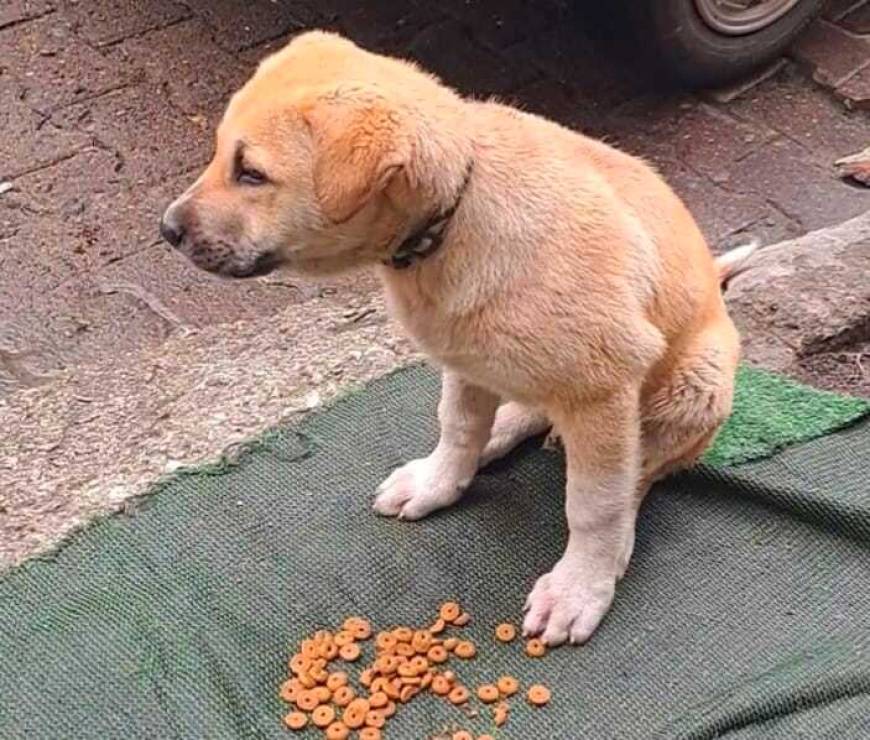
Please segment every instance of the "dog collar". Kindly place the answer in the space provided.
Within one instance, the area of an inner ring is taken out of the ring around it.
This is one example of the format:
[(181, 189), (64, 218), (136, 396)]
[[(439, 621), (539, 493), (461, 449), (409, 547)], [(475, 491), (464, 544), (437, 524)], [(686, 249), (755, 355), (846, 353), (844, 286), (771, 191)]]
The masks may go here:
[(449, 208), (434, 215), (405, 239), (401, 243), (391, 257), (384, 261), (384, 264), (398, 270), (405, 269), (433, 254), (438, 250), (443, 242), (445, 231), (451, 219), (456, 212), (469, 183), (474, 161), (470, 161), (467, 167), (464, 179), (453, 203)]

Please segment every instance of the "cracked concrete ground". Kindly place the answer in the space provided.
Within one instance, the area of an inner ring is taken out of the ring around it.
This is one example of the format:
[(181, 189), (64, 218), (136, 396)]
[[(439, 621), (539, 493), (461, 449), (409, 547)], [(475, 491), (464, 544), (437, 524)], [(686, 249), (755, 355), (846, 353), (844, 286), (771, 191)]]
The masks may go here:
[[(826, 17), (767, 78), (741, 92), (665, 96), (653, 92), (584, 36), (567, 4), (457, 0), (434, 4), (420, 2), (177, 0), (9, 0), (0, 12), (0, 324), (0, 565), (19, 561), (96, 514), (116, 509), (174, 467), (214, 458), (230, 446), (324, 401), (342, 389), (379, 375), (416, 356), (388, 323), (372, 276), (353, 276), (311, 284), (286, 275), (229, 284), (199, 272), (158, 243), (155, 225), (166, 202), (189, 182), (209, 156), (213, 129), (229, 93), (249, 75), (256, 61), (303, 27), (335, 27), (369, 47), (414, 57), (468, 94), (494, 94), (653, 160), (692, 209), (716, 250), (757, 237), (767, 244), (826, 229), (868, 211), (870, 191), (845, 186), (835, 176), (833, 161), (867, 146), (870, 137), (861, 84), (870, 61), (861, 59), (869, 2), (834, 2)], [(853, 331), (827, 327), (843, 341), (809, 343), (782, 368), (825, 387), (869, 393), (863, 358), (867, 348), (867, 303), (858, 302), (850, 319)], [(808, 279), (802, 289), (821, 290)]]

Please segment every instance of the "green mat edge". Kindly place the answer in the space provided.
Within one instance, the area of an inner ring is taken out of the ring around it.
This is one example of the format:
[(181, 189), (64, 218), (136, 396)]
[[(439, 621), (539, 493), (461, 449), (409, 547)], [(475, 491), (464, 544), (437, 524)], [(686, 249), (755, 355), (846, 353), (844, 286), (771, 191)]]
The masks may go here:
[[(744, 364), (739, 367), (735, 394), (734, 413), (702, 459), (703, 463), (718, 467), (730, 467), (769, 457), (786, 448), (847, 428), (870, 414), (870, 400), (817, 389), (776, 373)], [(72, 530), (50, 548), (27, 558), (23, 563), (0, 571), (0, 579), (13, 570), (42, 562), (51, 562), (64, 550), (103, 522), (117, 516), (132, 516), (148, 505), (148, 501), (182, 478), (194, 476), (220, 476), (238, 468), (252, 455), (270, 449), (271, 441), (294, 431), (313, 415), (325, 413), (374, 385), (387, 382), (396, 375), (432, 369), (426, 362), (414, 362), (397, 368), (368, 382), (349, 384), (322, 406), (295, 420), (282, 423), (224, 451), (217, 460), (180, 468), (157, 478), (147, 490), (126, 500), (127, 509), (102, 513)], [(838, 411), (815, 428), (780, 436), (778, 440), (764, 439), (754, 445), (736, 445), (728, 438), (727, 431), (731, 422), (740, 412), (741, 404), (748, 403), (746, 388), (747, 379), (751, 382), (760, 382), (769, 390), (777, 394), (773, 400), (779, 402), (784, 396), (805, 399), (810, 410), (822, 407)]]

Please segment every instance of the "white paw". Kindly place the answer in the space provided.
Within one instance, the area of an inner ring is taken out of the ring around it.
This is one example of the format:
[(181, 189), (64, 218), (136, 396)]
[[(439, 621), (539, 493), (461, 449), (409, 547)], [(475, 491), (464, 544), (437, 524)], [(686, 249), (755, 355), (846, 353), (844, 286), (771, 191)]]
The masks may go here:
[(540, 577), (528, 598), (525, 607), (527, 611), (523, 626), (524, 635), (539, 635), (546, 644), (556, 646), (568, 641), (572, 643), (584, 643), (589, 639), (607, 612), (612, 602), (615, 588), (615, 576), (602, 573), (589, 575), (588, 570), (567, 555), (550, 572)]
[(469, 480), (459, 480), (435, 460), (431, 457), (412, 461), (397, 469), (379, 486), (373, 506), (376, 512), (384, 516), (394, 516), (401, 519), (414, 520), (422, 518), (436, 510), (453, 504), (460, 498)]

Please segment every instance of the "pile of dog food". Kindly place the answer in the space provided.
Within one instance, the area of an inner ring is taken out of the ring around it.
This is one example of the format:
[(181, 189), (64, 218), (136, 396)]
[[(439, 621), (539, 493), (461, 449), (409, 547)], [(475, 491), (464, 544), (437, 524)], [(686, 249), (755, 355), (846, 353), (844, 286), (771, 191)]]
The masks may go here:
[[(362, 644), (372, 639), (373, 631), (369, 621), (359, 617), (348, 617), (337, 632), (321, 630), (300, 642), (299, 651), (288, 660), (292, 676), (281, 685), (280, 697), (294, 707), (283, 719), (287, 727), (297, 731), (313, 726), (322, 730), (327, 740), (344, 740), (356, 731), (358, 740), (380, 740), (390, 718), (396, 714), (398, 706), (425, 692), (442, 698), (451, 704), (467, 710), (474, 697), (491, 711), (494, 726), (500, 727), (507, 722), (510, 711), (509, 700), (520, 691), (519, 680), (509, 675), (501, 676), (495, 684), (485, 684), (473, 689), (463, 684), (456, 672), (448, 667), (452, 658), (471, 660), (477, 655), (477, 648), (473, 642), (448, 633), (469, 624), (471, 617), (455, 602), (447, 602), (440, 607), (437, 619), (429, 626), (418, 630), (403, 625), (374, 635), (374, 661), (358, 671), (353, 682), (347, 671), (332, 670), (335, 661), (354, 664), (363, 656)], [(549, 703), (550, 690), (537, 683), (526, 689), (526, 700), (536, 708)], [(507, 644), (517, 638), (515, 625), (501, 624), (495, 630), (494, 639)], [(525, 651), (529, 657), (542, 657), (547, 651), (541, 640), (531, 639), (526, 642)], [(445, 736), (453, 740), (474, 740), (474, 735), (464, 730), (455, 730)], [(476, 740), (493, 740), (491, 735), (479, 735)]]

